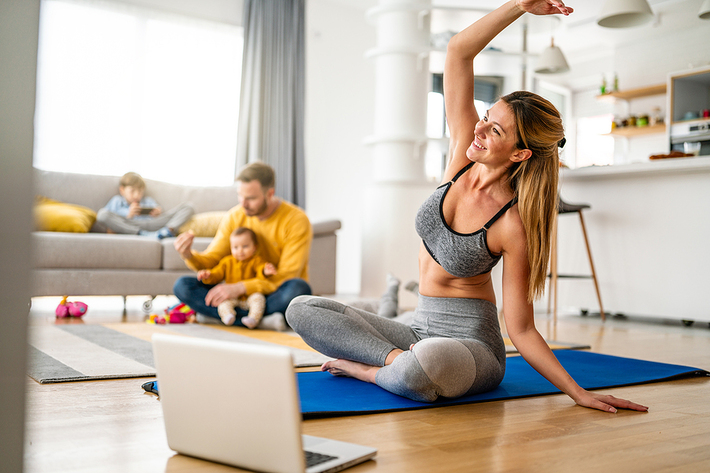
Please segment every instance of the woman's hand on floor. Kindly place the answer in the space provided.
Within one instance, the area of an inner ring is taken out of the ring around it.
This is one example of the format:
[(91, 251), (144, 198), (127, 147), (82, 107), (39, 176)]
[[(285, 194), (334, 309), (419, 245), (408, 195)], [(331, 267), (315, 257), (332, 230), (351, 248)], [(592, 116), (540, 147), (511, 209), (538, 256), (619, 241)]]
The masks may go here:
[(583, 391), (581, 395), (575, 401), (579, 406), (592, 408), (616, 414), (617, 408), (627, 409), (645, 412), (648, 411), (648, 407), (627, 400), (614, 397), (610, 395), (604, 395), (587, 391)]

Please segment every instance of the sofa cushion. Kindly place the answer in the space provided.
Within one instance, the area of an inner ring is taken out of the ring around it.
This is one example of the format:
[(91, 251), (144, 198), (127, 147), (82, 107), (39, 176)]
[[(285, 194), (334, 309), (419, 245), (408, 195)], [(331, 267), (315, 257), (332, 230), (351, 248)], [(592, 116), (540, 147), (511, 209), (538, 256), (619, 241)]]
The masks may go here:
[(178, 233), (182, 233), (190, 231), (197, 237), (214, 237), (223, 218), (228, 213), (225, 211), (214, 211), (210, 212), (205, 212), (195, 215), (179, 229)]
[(64, 203), (41, 196), (37, 196), (33, 209), (36, 229), (40, 231), (68, 232), (83, 233), (89, 232), (96, 219), (96, 212), (84, 206)]
[(162, 260), (162, 248), (159, 240), (142, 236), (91, 233), (85, 234), (46, 232), (34, 232), (32, 236), (34, 268), (46, 268), (114, 270), (133, 269), (160, 269)]

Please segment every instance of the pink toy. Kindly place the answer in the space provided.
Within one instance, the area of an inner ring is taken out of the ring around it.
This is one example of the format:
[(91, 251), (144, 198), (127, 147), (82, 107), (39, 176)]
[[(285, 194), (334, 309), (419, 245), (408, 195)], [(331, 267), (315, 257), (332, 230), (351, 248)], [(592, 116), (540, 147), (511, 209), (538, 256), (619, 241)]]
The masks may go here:
[(68, 296), (64, 296), (55, 311), (56, 317), (60, 318), (64, 318), (69, 316), (76, 317), (81, 317), (87, 312), (88, 308), (87, 304), (80, 302), (67, 302)]
[(185, 323), (191, 321), (197, 313), (184, 303), (180, 303), (165, 310), (166, 316), (169, 320), (169, 323)]
[(165, 315), (151, 314), (146, 323), (159, 324), (180, 324), (193, 322), (195, 315), (195, 311), (185, 304), (181, 303), (165, 309)]

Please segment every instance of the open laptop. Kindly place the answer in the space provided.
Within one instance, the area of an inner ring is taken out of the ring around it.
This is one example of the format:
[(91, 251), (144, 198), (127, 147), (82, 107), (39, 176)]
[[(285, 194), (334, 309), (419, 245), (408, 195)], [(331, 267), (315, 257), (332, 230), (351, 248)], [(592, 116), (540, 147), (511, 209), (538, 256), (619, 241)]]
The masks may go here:
[[(167, 438), (169, 447), (179, 453), (251, 470), (279, 473), (309, 473), (338, 471), (372, 458), (377, 452), (373, 448), (301, 434), (301, 417), (296, 378), (290, 353), (286, 348), (255, 345), (162, 334), (154, 334), (152, 341)], [(321, 463), (307, 467), (305, 450), (311, 452)]]

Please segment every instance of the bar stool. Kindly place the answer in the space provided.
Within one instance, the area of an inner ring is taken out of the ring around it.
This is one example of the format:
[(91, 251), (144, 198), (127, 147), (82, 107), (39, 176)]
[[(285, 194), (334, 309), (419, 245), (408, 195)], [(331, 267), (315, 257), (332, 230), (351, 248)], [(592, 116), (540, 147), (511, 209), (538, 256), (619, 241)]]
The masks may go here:
[(599, 304), (602, 321), (605, 321), (606, 317), (603, 308), (597, 279), (582, 212), (582, 210), (591, 208), (590, 204), (569, 204), (558, 197), (558, 217), (565, 214), (578, 213), (585, 243), (591, 271), (591, 275), (566, 275), (558, 274), (557, 269), (557, 218), (553, 226), (553, 232), (551, 244), (550, 259), (551, 274), (550, 275), (550, 284), (548, 294), (548, 315), (550, 312), (550, 306), (554, 294), (554, 307), (553, 311), (554, 323), (556, 326), (557, 318), (557, 302), (558, 296), (557, 283), (559, 278), (591, 278), (593, 281)]

